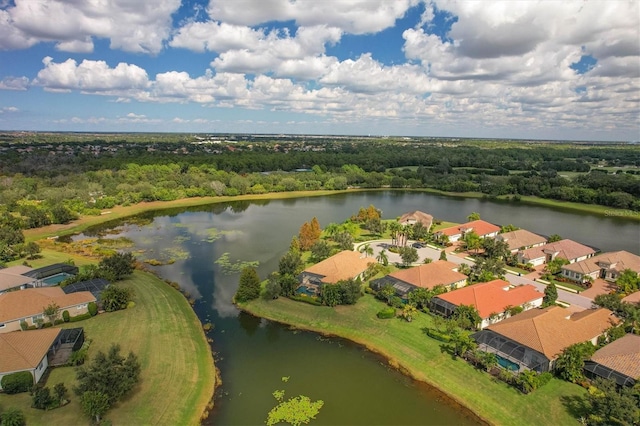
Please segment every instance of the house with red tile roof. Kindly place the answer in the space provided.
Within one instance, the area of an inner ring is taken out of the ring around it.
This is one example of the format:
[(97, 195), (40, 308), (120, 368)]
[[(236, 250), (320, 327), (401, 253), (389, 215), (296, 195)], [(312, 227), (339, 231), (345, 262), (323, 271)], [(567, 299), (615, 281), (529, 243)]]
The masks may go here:
[(615, 380), (618, 385), (632, 387), (640, 378), (640, 336), (629, 333), (596, 351), (589, 360), (585, 362), (584, 370), (587, 376), (593, 378), (598, 377)]
[(521, 371), (526, 369), (543, 372), (552, 370), (555, 361), (565, 348), (577, 343), (590, 342), (595, 345), (598, 339), (608, 328), (620, 322), (612, 312), (604, 308), (584, 310), (573, 314), (565, 309), (558, 306), (552, 306), (542, 309), (532, 309), (511, 317), (492, 325), (476, 333), (472, 336), (478, 344), (478, 349), (486, 352), (493, 353), (497, 356), (501, 365), (506, 365), (512, 369)]
[(514, 231), (502, 233), (497, 235), (496, 239), (507, 243), (511, 253), (515, 253), (520, 250), (523, 250), (544, 245), (547, 241), (547, 238), (536, 234), (524, 229), (519, 229)]
[(509, 317), (509, 309), (515, 307), (522, 307), (524, 311), (542, 306), (544, 294), (538, 291), (534, 286), (530, 284), (515, 286), (504, 280), (498, 279), (493, 281), (471, 285), (436, 296), (432, 300), (431, 310), (447, 317), (453, 314), (456, 308), (461, 305), (472, 306), (476, 308), (482, 320), (478, 327), (482, 329)]
[(628, 295), (621, 300), (622, 302), (629, 303), (640, 304), (640, 291), (638, 291)]
[(464, 237), (465, 233), (473, 231), (482, 238), (495, 237), (499, 234), (501, 228), (498, 226), (482, 220), (476, 220), (467, 223), (439, 230), (435, 234), (436, 236), (445, 235), (448, 237), (450, 242), (454, 242), (460, 240)]
[(96, 302), (96, 298), (89, 291), (83, 291), (67, 294), (59, 287), (39, 287), (0, 294), (0, 333), (5, 333), (21, 330), (20, 323), (25, 322), (28, 326), (37, 325), (40, 319), (46, 321), (43, 314), (44, 309), (51, 304), (59, 306), (60, 313), (67, 310), (72, 317), (88, 312), (88, 303)]
[(518, 251), (517, 255), (519, 263), (525, 264), (529, 263), (535, 266), (543, 265), (556, 258), (566, 259), (570, 263), (580, 262), (596, 255), (596, 251), (592, 248), (569, 239), (564, 239), (559, 241), (523, 250)]
[(30, 372), (34, 378), (34, 383), (38, 383), (48, 366), (48, 353), (58, 338), (61, 331), (59, 328), (46, 328), (48, 329), (32, 330), (25, 332), (16, 332), (0, 334), (0, 383), (3, 376), (19, 372), (26, 371)]
[(422, 223), (425, 229), (428, 230), (431, 228), (433, 221), (433, 216), (430, 215), (421, 211), (414, 211), (407, 213), (403, 214), (398, 220), (399, 223), (403, 225), (413, 225), (418, 222)]
[(562, 276), (577, 282), (585, 282), (589, 277), (592, 279), (601, 278), (611, 282), (615, 282), (620, 274), (625, 270), (629, 268), (640, 275), (640, 256), (634, 254), (626, 251), (619, 251), (617, 252), (608, 252), (577, 262), (562, 267)]
[(442, 285), (449, 289), (459, 288), (465, 285), (468, 277), (458, 271), (459, 265), (448, 261), (440, 260), (434, 262), (396, 271), (384, 277), (370, 281), (370, 287), (377, 291), (387, 285), (391, 286), (396, 290), (396, 294), (402, 298), (406, 298), (408, 293), (418, 288), (432, 289), (438, 285)]
[(306, 287), (309, 291), (317, 293), (323, 284), (335, 284), (342, 280), (355, 279), (362, 276), (370, 264), (377, 263), (375, 259), (364, 257), (359, 252), (346, 250), (338, 253), (305, 269), (299, 276), (300, 286)]

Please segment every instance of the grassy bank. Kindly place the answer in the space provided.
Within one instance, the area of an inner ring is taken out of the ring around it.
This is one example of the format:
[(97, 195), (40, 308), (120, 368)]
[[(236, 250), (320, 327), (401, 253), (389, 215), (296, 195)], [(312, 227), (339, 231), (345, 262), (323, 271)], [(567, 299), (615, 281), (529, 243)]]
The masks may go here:
[[(125, 207), (119, 206), (106, 210), (99, 216), (84, 216), (66, 225), (52, 225), (40, 228), (24, 230), (26, 241), (35, 241), (43, 238), (67, 235), (83, 231), (92, 226), (109, 221), (133, 216), (150, 211), (177, 208), (182, 208), (234, 201), (261, 200), (268, 200), (333, 195), (342, 193), (372, 191), (389, 191), (394, 189), (386, 188), (379, 189), (352, 189), (341, 191), (309, 191), (283, 192), (253, 195), (246, 195), (231, 197), (199, 197), (168, 201), (145, 202)], [(597, 205), (557, 201), (527, 196), (522, 196), (520, 202), (524, 204), (539, 205), (552, 208), (591, 213), (606, 216), (613, 216), (631, 220), (640, 221), (640, 212), (635, 212)], [(486, 194), (474, 192), (456, 193), (441, 191), (433, 189), (415, 189), (411, 191), (429, 193), (453, 197), (470, 198), (485, 198)], [(501, 196), (494, 199), (501, 201), (509, 201), (511, 196)], [(407, 191), (407, 188), (400, 191)]]
[[(133, 309), (102, 314), (84, 321), (65, 325), (72, 327), (83, 326), (87, 337), (93, 340), (89, 353), (90, 358), (99, 350), (106, 351), (112, 343), (120, 344), (125, 355), (130, 349), (137, 354), (142, 367), (141, 380), (128, 397), (109, 411), (106, 416), (114, 425), (145, 424), (190, 425), (199, 424), (200, 418), (212, 397), (215, 384), (215, 368), (210, 349), (199, 320), (182, 294), (151, 274), (137, 271), (133, 276), (120, 284), (134, 289), (136, 305)], [(10, 395), (0, 395), (0, 404), (3, 408), (14, 407), (21, 409), (25, 413), (28, 425), (53, 425), (90, 424), (82, 413), (77, 397), (71, 392), (71, 403), (62, 408), (46, 412), (30, 408), (31, 398), (28, 394)], [(51, 387), (59, 382), (64, 382), (70, 391), (75, 381), (75, 370), (69, 366), (52, 369), (47, 385)]]
[(374, 315), (385, 305), (366, 294), (355, 306), (340, 306), (335, 308), (317, 307), (281, 298), (274, 301), (255, 300), (240, 307), (257, 316), (288, 324), (299, 328), (342, 337), (361, 344), (389, 359), (390, 364), (416, 379), (430, 384), (441, 390), (485, 420), (493, 424), (539, 425), (544, 424), (567, 425), (576, 423), (562, 404), (560, 396), (579, 395), (584, 392), (582, 388), (556, 379), (529, 395), (525, 395), (501, 382), (495, 380), (486, 373), (478, 371), (462, 360), (455, 360), (440, 350), (440, 342), (426, 336), (423, 329), (432, 326), (431, 318), (425, 314), (420, 314), (411, 323), (398, 319), (380, 320)]

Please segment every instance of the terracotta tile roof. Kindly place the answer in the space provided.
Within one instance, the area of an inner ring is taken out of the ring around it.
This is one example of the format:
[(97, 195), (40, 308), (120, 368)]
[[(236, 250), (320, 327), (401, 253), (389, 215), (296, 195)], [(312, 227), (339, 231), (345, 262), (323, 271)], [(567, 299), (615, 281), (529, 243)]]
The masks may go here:
[(34, 282), (35, 280), (34, 278), (26, 277), (20, 274), (16, 274), (8, 273), (3, 270), (0, 270), (0, 291), (2, 291), (17, 287)]
[(487, 327), (488, 329), (539, 352), (545, 355), (550, 360), (554, 359), (561, 353), (563, 349), (573, 344), (589, 341), (602, 334), (606, 329), (619, 322), (612, 312), (603, 308), (586, 310), (572, 315), (563, 308), (556, 306), (552, 306), (544, 309), (531, 309)]
[(56, 339), (61, 330), (57, 327), (37, 330), (12, 332), (3, 334), (0, 334), (0, 374), (4, 373), (27, 370), (36, 368)]
[(388, 275), (390, 276), (418, 287), (430, 289), (438, 285), (450, 285), (467, 279), (467, 276), (457, 271), (458, 265), (449, 261), (439, 260), (428, 264), (425, 264), (410, 268), (396, 271)]
[(640, 303), (640, 291), (638, 291), (633, 293), (632, 293), (622, 299), (622, 302), (631, 303)]
[(473, 230), (477, 235), (482, 236), (487, 235), (492, 233), (496, 233), (500, 231), (500, 227), (497, 226), (485, 221), (481, 220), (476, 220), (464, 224), (458, 225), (440, 230), (439, 232), (443, 234), (448, 236), (452, 236), (456, 235)]
[(557, 254), (557, 257), (565, 259), (570, 261), (584, 256), (595, 254), (595, 250), (592, 248), (569, 239), (563, 239), (563, 240), (528, 249), (522, 251), (523, 255), (526, 259), (535, 259), (545, 257), (547, 253), (550, 254)]
[(591, 360), (628, 376), (634, 379), (640, 379), (640, 336), (630, 333), (605, 346), (594, 353)]
[(67, 308), (97, 300), (89, 291), (76, 292), (68, 295), (59, 287), (40, 287), (11, 292), (0, 295), (0, 323), (11, 321), (26, 317), (37, 315), (42, 313), (45, 307), (52, 303), (58, 304), (61, 311)]
[(617, 252), (607, 252), (582, 261), (567, 265), (562, 268), (571, 271), (578, 272), (583, 274), (598, 271), (603, 267), (610, 265), (612, 269), (621, 272), (627, 269), (631, 269), (640, 274), (640, 257), (627, 251), (619, 251)]
[(488, 282), (476, 284), (448, 292), (438, 296), (437, 297), (450, 303), (456, 306), (463, 305), (470, 305), (475, 306), (482, 319), (489, 318), (491, 314), (505, 312), (505, 307), (509, 306), (513, 307), (522, 305), (533, 302), (544, 297), (544, 294), (539, 292), (534, 286), (528, 284), (512, 287), (509, 282), (499, 279)]
[(412, 212), (403, 214), (398, 220), (399, 223), (404, 224), (410, 222), (419, 222), (423, 223), (424, 227), (428, 229), (430, 228), (433, 222), (433, 216), (430, 215), (421, 211), (414, 211)]
[(510, 250), (516, 250), (522, 247), (528, 247), (537, 244), (545, 243), (548, 240), (544, 237), (523, 229), (513, 231), (500, 234), (497, 238), (507, 242)]
[(342, 251), (304, 270), (304, 272), (310, 273), (322, 276), (322, 282), (327, 283), (337, 283), (338, 281), (353, 278), (357, 276), (366, 270), (369, 264), (377, 262), (372, 258), (362, 258), (361, 253), (353, 251)]
[(21, 275), (27, 272), (29, 272), (33, 270), (33, 268), (27, 266), (21, 265), (17, 265), (9, 267), (2, 269), (0, 269), (0, 272), (4, 272), (19, 275)]

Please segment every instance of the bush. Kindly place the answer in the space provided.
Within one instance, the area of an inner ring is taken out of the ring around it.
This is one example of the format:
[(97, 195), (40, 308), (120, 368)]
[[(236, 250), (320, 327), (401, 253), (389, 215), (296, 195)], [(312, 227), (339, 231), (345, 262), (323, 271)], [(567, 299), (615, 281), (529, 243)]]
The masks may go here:
[(66, 322), (62, 319), (57, 319), (54, 321), (54, 325), (58, 325), (63, 323)]
[(78, 315), (70, 318), (70, 322), (76, 322), (85, 320), (91, 318), (91, 314), (87, 312), (88, 313)]
[(26, 321), (22, 320), (21, 322), (20, 320), (20, 327), (22, 331), (24, 331), (28, 329), (28, 325)]
[(32, 396), (32, 407), (38, 409), (45, 410), (49, 408), (53, 401), (51, 395), (50, 390), (47, 386), (43, 388), (39, 387), (35, 389), (35, 390)]
[(26, 371), (5, 375), (0, 382), (0, 384), (4, 392), (8, 394), (13, 394), (30, 391), (33, 385), (33, 378), (30, 372)]
[(439, 331), (435, 329), (432, 329), (428, 328), (426, 334), (430, 337), (435, 339), (446, 343), (450, 342), (451, 338), (448, 334)]
[(396, 309), (392, 307), (388, 307), (388, 308), (383, 309), (376, 314), (377, 318), (382, 319), (387, 319), (394, 318), (396, 315)]
[(68, 311), (66, 309), (62, 314), (63, 320), (65, 323), (70, 321), (70, 315)]
[(96, 303), (94, 302), (90, 302), (88, 305), (88, 312), (92, 317), (96, 315), (98, 312), (98, 308)]
[(127, 309), (131, 309), (135, 307), (136, 305), (137, 304), (133, 301), (129, 301), (127, 304)]
[(14, 408), (10, 408), (0, 415), (0, 425), (15, 426), (26, 426), (26, 419), (22, 411)]
[(67, 365), (72, 366), (78, 366), (84, 364), (88, 354), (88, 349), (83, 347), (83, 348), (77, 351), (72, 352), (72, 353), (67, 363)]

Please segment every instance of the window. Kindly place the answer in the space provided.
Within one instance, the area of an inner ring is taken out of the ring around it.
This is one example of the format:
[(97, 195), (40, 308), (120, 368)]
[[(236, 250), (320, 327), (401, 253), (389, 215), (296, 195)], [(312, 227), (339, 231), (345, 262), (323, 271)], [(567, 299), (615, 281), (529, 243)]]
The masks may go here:
[(43, 319), (43, 314), (39, 314), (37, 315), (32, 317), (32, 322), (35, 324), (37, 320), (42, 319)]
[(0, 328), (4, 328), (6, 325), (7, 324), (1, 323), (0, 324)]

